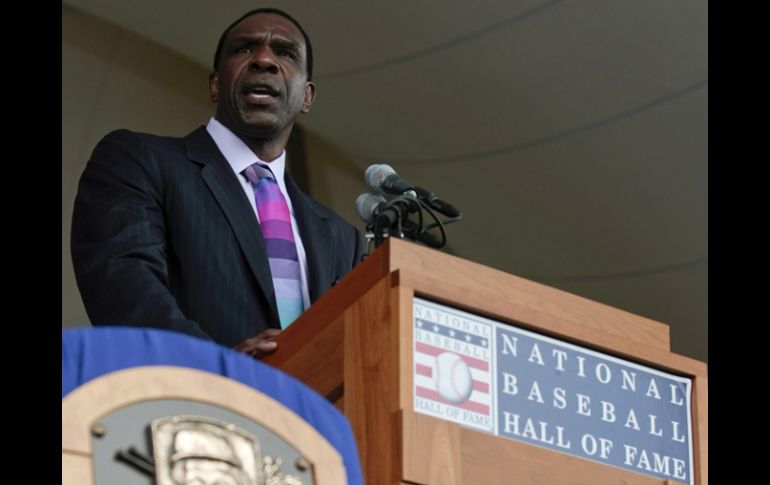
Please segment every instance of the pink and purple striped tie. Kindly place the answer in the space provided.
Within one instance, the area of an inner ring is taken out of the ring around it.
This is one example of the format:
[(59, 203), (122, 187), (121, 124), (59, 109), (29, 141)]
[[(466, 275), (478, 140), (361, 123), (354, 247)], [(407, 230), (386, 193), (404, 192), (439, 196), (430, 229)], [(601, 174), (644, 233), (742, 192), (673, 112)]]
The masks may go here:
[(244, 173), (253, 186), (254, 190), (261, 231), (266, 245), (269, 263), (276, 295), (281, 328), (287, 328), (304, 310), (301, 288), (300, 268), (295, 241), (292, 229), (289, 207), (270, 169), (259, 164), (254, 164), (245, 169)]

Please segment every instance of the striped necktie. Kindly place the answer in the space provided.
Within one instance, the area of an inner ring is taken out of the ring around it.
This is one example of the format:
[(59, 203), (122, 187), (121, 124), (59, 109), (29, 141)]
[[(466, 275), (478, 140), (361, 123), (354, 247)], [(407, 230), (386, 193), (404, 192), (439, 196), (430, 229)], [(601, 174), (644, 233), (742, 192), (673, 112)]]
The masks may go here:
[(261, 230), (265, 243), (276, 296), (281, 328), (286, 328), (304, 311), (301, 287), (300, 267), (292, 228), (290, 211), (286, 201), (270, 169), (259, 164), (254, 164), (245, 169), (244, 173), (254, 188), (258, 216)]

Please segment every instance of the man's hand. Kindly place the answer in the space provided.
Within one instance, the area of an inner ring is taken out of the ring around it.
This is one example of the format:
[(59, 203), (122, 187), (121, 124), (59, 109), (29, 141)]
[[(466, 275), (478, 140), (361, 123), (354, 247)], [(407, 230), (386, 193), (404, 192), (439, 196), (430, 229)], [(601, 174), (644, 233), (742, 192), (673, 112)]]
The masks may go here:
[(233, 349), (256, 358), (260, 358), (266, 355), (273, 353), (277, 348), (277, 343), (273, 340), (282, 330), (272, 328), (266, 330), (255, 336), (247, 339), (242, 342)]

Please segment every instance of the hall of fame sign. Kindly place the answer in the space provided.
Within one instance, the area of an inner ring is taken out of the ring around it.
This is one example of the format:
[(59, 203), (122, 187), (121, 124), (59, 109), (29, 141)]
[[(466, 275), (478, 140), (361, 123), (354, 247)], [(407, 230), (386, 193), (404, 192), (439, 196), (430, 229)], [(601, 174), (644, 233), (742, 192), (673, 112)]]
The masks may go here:
[(691, 380), (655, 369), (415, 297), (413, 305), (414, 411), (498, 436), (643, 474), (693, 484)]

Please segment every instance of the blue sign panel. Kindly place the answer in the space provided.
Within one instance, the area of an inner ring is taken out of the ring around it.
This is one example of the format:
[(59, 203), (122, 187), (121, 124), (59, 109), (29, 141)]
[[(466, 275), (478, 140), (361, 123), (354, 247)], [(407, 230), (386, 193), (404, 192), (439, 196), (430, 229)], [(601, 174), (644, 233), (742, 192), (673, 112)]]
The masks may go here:
[[(500, 436), (663, 479), (693, 484), (691, 425), (691, 381), (686, 379), (441, 305), (415, 298), (414, 304), (415, 346), (415, 411), (452, 421)], [(483, 418), (494, 415), (493, 424)]]

